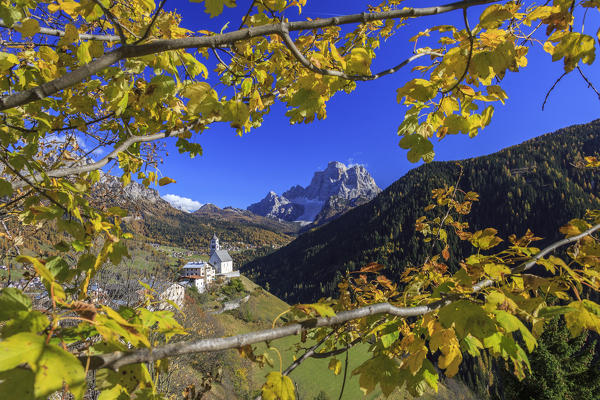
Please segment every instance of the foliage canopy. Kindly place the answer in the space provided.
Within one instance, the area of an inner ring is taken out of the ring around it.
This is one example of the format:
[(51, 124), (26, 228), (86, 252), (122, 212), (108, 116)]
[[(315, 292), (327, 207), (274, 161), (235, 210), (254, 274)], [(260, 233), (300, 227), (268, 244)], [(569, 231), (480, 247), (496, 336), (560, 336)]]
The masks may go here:
[[(181, 25), (181, 17), (151, 0), (114, 1), (106, 0), (1, 0), (0, 85), (0, 211), (2, 220), (17, 220), (22, 227), (54, 224), (65, 235), (57, 239), (50, 257), (20, 254), (20, 234), (3, 226), (2, 238), (14, 245), (16, 261), (27, 265), (46, 287), (46, 308), (35, 308), (23, 291), (6, 287), (0, 295), (2, 329), (0, 347), (0, 394), (25, 399), (42, 398), (63, 389), (82, 399), (89, 370), (99, 370), (95, 378), (103, 398), (160, 398), (155, 380), (168, 366), (164, 358), (185, 353), (235, 348), (259, 363), (266, 358), (252, 353), (251, 343), (307, 331), (325, 352), (336, 352), (358, 341), (370, 339), (372, 357), (354, 371), (367, 394), (379, 385), (385, 395), (402, 385), (415, 395), (438, 384), (436, 365), (448, 376), (455, 375), (465, 352), (477, 357), (483, 351), (510, 361), (519, 379), (530, 369), (527, 353), (533, 350), (546, 318), (562, 315), (573, 336), (587, 329), (600, 331), (600, 305), (583, 297), (583, 288), (599, 289), (599, 245), (591, 235), (599, 226), (596, 211), (561, 228), (567, 239), (543, 251), (531, 246), (536, 236), (510, 237), (506, 249), (493, 253), (502, 241), (493, 227), (471, 233), (461, 219), (477, 196), (451, 187), (435, 190), (433, 207), (444, 211), (440, 218), (417, 220), (418, 231), (445, 244), (452, 232), (475, 248), (457, 273), (449, 274), (445, 265), (447, 247), (418, 268), (407, 269), (399, 283), (378, 275), (379, 265), (368, 265), (340, 285), (340, 299), (295, 307), (289, 312), (297, 322), (238, 337), (161, 345), (184, 332), (170, 311), (161, 310), (149, 286), (141, 307), (112, 308), (90, 300), (90, 280), (105, 263), (117, 264), (128, 255), (122, 223), (126, 213), (118, 208), (100, 209), (89, 198), (104, 166), (118, 165), (124, 186), (134, 177), (146, 184), (166, 185), (175, 181), (157, 172), (163, 153), (156, 140), (173, 137), (180, 151), (195, 156), (203, 151), (193, 136), (216, 122), (226, 122), (241, 135), (260, 126), (276, 101), (282, 101), (291, 124), (326, 118), (326, 105), (336, 93), (355, 91), (358, 81), (371, 81), (411, 66), (414, 77), (398, 86), (397, 100), (409, 107), (397, 131), (410, 161), (434, 160), (433, 139), (461, 133), (472, 137), (491, 122), (495, 106), (508, 100), (501, 83), (506, 74), (526, 67), (529, 48), (539, 45), (564, 67), (565, 73), (583, 72), (580, 65), (594, 63), (596, 40), (574, 22), (574, 11), (600, 8), (597, 0), (578, 2), (556, 0), (543, 6), (514, 1), (470, 0), (434, 7), (412, 8), (397, 0), (387, 0), (356, 15), (291, 21), (281, 15), (288, 7), (301, 12), (306, 0), (254, 0), (239, 29), (189, 31)], [(415, 52), (389, 69), (373, 73), (370, 66), (377, 50), (415, 18), (454, 11), (463, 13), (464, 26), (431, 26), (411, 39)], [(294, 399), (294, 387), (287, 371), (269, 373), (261, 394), (266, 399)], [(199, 1), (211, 18), (220, 16), (225, 8), (238, 6), (231, 0)], [(546, 253), (569, 243), (568, 261)], [(557, 297), (564, 305), (547, 306), (546, 296)], [(546, 271), (542, 277), (529, 272), (536, 263)], [(101, 148), (105, 155), (89, 160)], [(210, 72), (205, 58), (216, 66)], [(342, 369), (333, 361), (334, 374)]]

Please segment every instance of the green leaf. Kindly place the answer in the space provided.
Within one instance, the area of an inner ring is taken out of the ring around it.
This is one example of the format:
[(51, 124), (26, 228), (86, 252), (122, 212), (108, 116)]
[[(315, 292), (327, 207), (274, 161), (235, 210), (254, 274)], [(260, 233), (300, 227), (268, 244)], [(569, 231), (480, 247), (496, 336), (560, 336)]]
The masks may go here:
[(444, 125), (448, 128), (446, 133), (452, 135), (460, 133), (468, 134), (470, 130), (470, 125), (468, 120), (460, 115), (456, 114), (452, 114), (445, 117), (444, 121)]
[(241, 87), (242, 91), (242, 95), (247, 96), (249, 95), (252, 88), (252, 86), (253, 82), (251, 78), (245, 78), (242, 82)]
[(35, 376), (32, 371), (24, 368), (14, 368), (14, 369), (0, 373), (0, 398), (4, 400), (34, 400), (34, 388), (33, 390)]
[(24, 21), (23, 20), (22, 24), (16, 26), (15, 29), (16, 30), (26, 37), (30, 37), (34, 35), (40, 31), (40, 27), (38, 21), (34, 19), (28, 19)]
[(335, 375), (339, 375), (341, 371), (342, 367), (342, 362), (339, 360), (335, 358), (332, 358), (329, 363), (328, 368), (333, 371)]
[(52, 345), (45, 345), (40, 358), (35, 367), (36, 374), (35, 378), (34, 391), (36, 397), (45, 397), (63, 388), (63, 382), (68, 384), (70, 392), (78, 399), (82, 399), (86, 388), (85, 372), (81, 363), (76, 357), (62, 349)]
[(0, 297), (0, 321), (4, 321), (13, 318), (16, 312), (25, 311), (30, 311), (32, 302), (30, 298), (17, 289), (8, 287), (2, 290)]
[(7, 70), (20, 62), (18, 59), (15, 55), (10, 53), (0, 52), (0, 71), (3, 71)]
[(265, 400), (295, 400), (295, 391), (293, 381), (288, 376), (284, 376), (279, 372), (269, 372), (265, 383), (262, 388), (262, 398)]
[(5, 324), (2, 328), (2, 336), (11, 336), (22, 332), (41, 333), (50, 323), (47, 316), (38, 311), (19, 311), (13, 315), (13, 317), (8, 321)]
[[(580, 60), (589, 65), (593, 63), (595, 59), (595, 41), (591, 36), (582, 34), (578, 32), (569, 32), (561, 37), (559, 42), (552, 52), (552, 60), (557, 61), (564, 57), (564, 68), (566, 72), (572, 71)], [(548, 40), (553, 41), (552, 35)]]
[(600, 307), (596, 304), (588, 300), (571, 302), (568, 306), (575, 310), (564, 314), (567, 327), (571, 333), (572, 337), (578, 336), (586, 329), (592, 330), (600, 334)]
[[(223, 11), (224, 6), (231, 7), (235, 7), (235, 0), (204, 0), (205, 4), (205, 12), (209, 14), (211, 18), (215, 17), (221, 14)], [(202, 2), (202, 0), (190, 0), (193, 2)]]
[(572, 307), (566, 306), (548, 306), (541, 308), (538, 312), (538, 317), (543, 318), (550, 318), (568, 313), (573, 312), (578, 310)]
[(476, 338), (469, 334), (462, 339), (460, 343), (462, 350), (468, 352), (471, 356), (476, 357), (480, 356), (480, 349), (483, 349), (483, 345), (480, 340)]
[[(33, 390), (36, 398), (45, 397), (63, 388), (63, 383), (67, 384), (72, 394), (78, 399), (82, 399), (86, 389), (85, 373), (82, 365), (76, 357), (62, 349), (50, 344), (46, 344), (44, 337), (29, 333), (19, 333), (19, 334), (11, 336), (0, 342), (0, 371), (8, 371), (24, 363), (28, 364), (35, 375)], [(22, 374), (8, 375), (10, 384), (18, 386), (20, 382), (16, 381), (12, 382), (12, 379), (22, 378)]]
[(57, 44), (59, 46), (63, 46), (68, 45), (73, 43), (79, 39), (79, 33), (75, 25), (71, 24), (67, 24), (65, 27), (65, 35), (61, 37), (61, 38)]
[(496, 326), (493, 321), (484, 310), (482, 307), (466, 300), (459, 300), (443, 307), (439, 311), (439, 320), (445, 328), (449, 328), (453, 326), (460, 340), (470, 334), (479, 339), (483, 339), (491, 335), (497, 331)]
[(518, 318), (511, 314), (505, 311), (501, 310), (495, 311), (496, 319), (500, 325), (504, 328), (506, 332), (513, 332), (519, 329), (522, 323)]
[(406, 149), (410, 149), (407, 155), (408, 160), (413, 163), (417, 162), (422, 158), (426, 162), (432, 161), (434, 153), (433, 150), (433, 144), (429, 140), (418, 134), (410, 134), (412, 135), (405, 136), (400, 140), (399, 147)]
[(347, 62), (347, 72), (352, 74), (369, 75), (370, 71), (371, 58), (368, 51), (364, 48), (353, 48), (350, 53), (349, 58)]
[(328, 305), (320, 303), (315, 303), (311, 304), (308, 304), (304, 306), (314, 309), (317, 313), (319, 315), (323, 317), (332, 317), (336, 315), (334, 310)]
[[(388, 396), (397, 388), (402, 384), (400, 373), (397, 362), (384, 355), (379, 355), (366, 361), (354, 370), (351, 375), (359, 375), (359, 382), (360, 388), (364, 395), (371, 393), (379, 383), (384, 395)], [(413, 376), (409, 371), (406, 371), (407, 375)]]

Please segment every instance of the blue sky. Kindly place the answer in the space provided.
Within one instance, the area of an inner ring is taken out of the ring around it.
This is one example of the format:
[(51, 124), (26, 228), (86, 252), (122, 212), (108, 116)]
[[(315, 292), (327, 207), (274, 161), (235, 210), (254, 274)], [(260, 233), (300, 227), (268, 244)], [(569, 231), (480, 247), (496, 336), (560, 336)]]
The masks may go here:
[[(337, 94), (328, 104), (327, 119), (306, 125), (290, 125), (281, 103), (273, 107), (263, 126), (240, 138), (227, 124), (216, 124), (194, 139), (203, 146), (204, 154), (193, 159), (179, 154), (171, 143), (167, 144), (169, 156), (160, 168), (162, 174), (175, 179), (177, 183), (160, 188), (161, 195), (172, 194), (204, 203), (243, 208), (263, 198), (269, 190), (281, 193), (297, 183), (306, 187), (315, 171), (325, 167), (329, 161), (364, 164), (380, 187), (385, 188), (417, 165), (406, 161), (406, 151), (398, 146), (397, 126), (402, 122), (405, 107), (396, 103), (396, 89), (415, 76), (407, 69), (372, 82), (360, 83), (352, 94)], [(562, 62), (552, 63), (550, 55), (538, 48), (529, 54), (529, 65), (517, 74), (509, 73), (501, 84), (509, 96), (507, 104), (497, 106), (492, 124), (471, 140), (464, 135), (448, 137), (435, 145), (436, 160), (457, 160), (487, 154), (568, 125), (588, 122), (599, 117), (600, 102), (595, 94), (575, 72), (564, 78), (553, 91), (543, 113), (541, 107), (545, 94), (563, 71)], [(406, 40), (427, 25), (451, 23), (462, 26), (462, 14), (458, 11), (450, 14), (413, 20), (407, 32), (385, 43), (372, 65), (372, 71), (388, 68), (411, 55), (413, 45)], [(218, 32), (228, 19), (231, 27), (237, 27), (251, 0), (238, 0), (239, 10), (227, 10), (223, 16), (211, 20), (201, 4), (181, 0), (167, 2), (167, 9), (180, 11), (183, 26), (191, 30), (207, 29)], [(308, 4), (300, 17), (295, 11), (286, 13), (290, 20), (363, 12), (365, 1), (351, 0), (346, 1), (308, 0)], [(596, 85), (600, 86), (598, 65), (581, 67)], [(599, 17), (587, 15), (586, 32), (593, 35), (598, 28)], [(478, 7), (470, 13), (473, 27), (482, 8)], [(406, 5), (427, 6), (443, 3), (428, 2), (407, 2)]]

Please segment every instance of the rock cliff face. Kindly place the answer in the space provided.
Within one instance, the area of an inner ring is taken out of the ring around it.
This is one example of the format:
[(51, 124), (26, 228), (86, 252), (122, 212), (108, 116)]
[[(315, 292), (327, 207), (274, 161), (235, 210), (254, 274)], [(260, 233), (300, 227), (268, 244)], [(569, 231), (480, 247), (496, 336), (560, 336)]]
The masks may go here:
[(299, 185), (294, 186), (285, 192), (281, 196), (271, 191), (264, 199), (249, 206), (248, 209), (256, 214), (273, 218), (277, 218), (288, 221), (300, 221), (306, 223), (316, 221), (322, 223), (332, 219), (353, 207), (373, 199), (381, 190), (368, 172), (363, 166), (357, 165), (349, 167), (340, 162), (333, 161), (329, 163), (326, 169), (315, 173), (310, 184), (305, 188)]
[(112, 193), (112, 197), (119, 202), (141, 202), (153, 204), (169, 205), (168, 203), (160, 197), (158, 191), (147, 187), (135, 181), (130, 182), (127, 186), (123, 187), (119, 178), (108, 174), (101, 173), (101, 177), (97, 185), (97, 189), (103, 192)]

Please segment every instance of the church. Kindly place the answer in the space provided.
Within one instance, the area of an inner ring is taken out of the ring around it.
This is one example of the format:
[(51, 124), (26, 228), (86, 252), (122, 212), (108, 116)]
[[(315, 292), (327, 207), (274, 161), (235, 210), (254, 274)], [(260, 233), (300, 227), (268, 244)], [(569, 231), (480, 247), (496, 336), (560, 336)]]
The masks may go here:
[(210, 253), (209, 264), (215, 268), (217, 274), (227, 274), (233, 272), (233, 261), (227, 250), (222, 250), (220, 246), (218, 237), (214, 234), (212, 239), (210, 243)]

